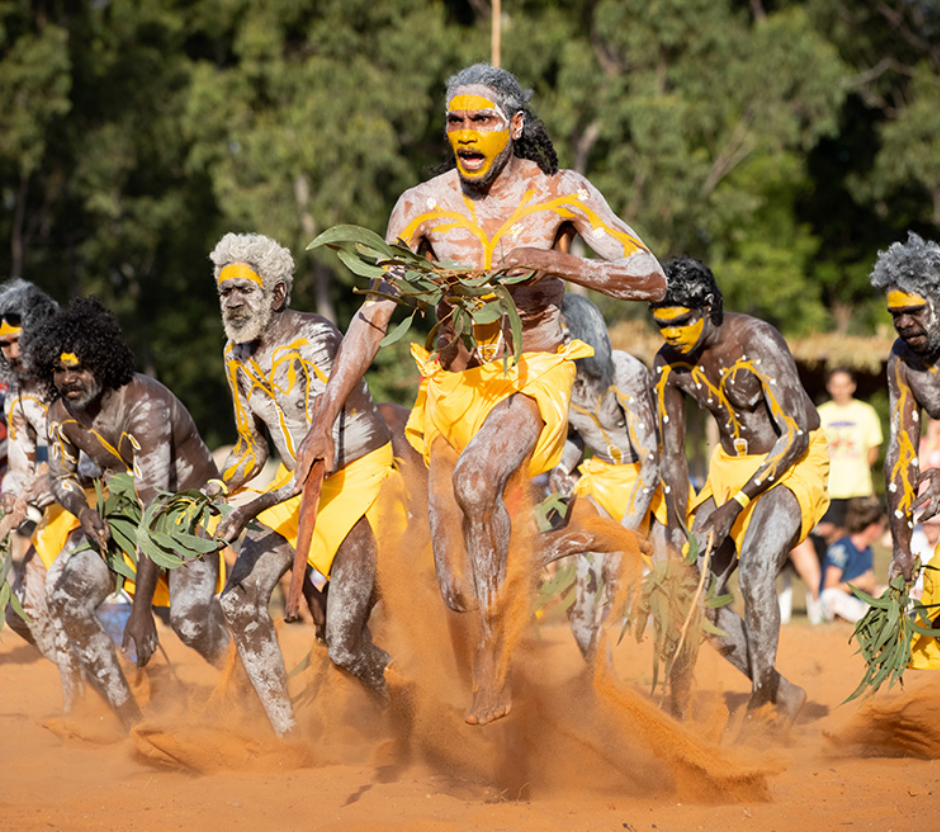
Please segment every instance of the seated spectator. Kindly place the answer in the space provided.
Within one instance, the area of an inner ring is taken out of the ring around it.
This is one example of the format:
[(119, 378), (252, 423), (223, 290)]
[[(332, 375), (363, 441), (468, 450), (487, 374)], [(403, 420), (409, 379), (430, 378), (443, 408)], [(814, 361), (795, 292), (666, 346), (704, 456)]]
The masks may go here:
[(852, 594), (850, 585), (876, 597), (884, 590), (876, 581), (873, 569), (873, 555), (872, 544), (883, 535), (885, 523), (885, 512), (879, 500), (874, 497), (851, 498), (847, 507), (845, 523), (847, 534), (833, 542), (828, 548), (823, 562), (820, 601), (823, 618), (830, 621), (837, 618), (852, 622), (858, 621), (868, 609), (868, 604)]

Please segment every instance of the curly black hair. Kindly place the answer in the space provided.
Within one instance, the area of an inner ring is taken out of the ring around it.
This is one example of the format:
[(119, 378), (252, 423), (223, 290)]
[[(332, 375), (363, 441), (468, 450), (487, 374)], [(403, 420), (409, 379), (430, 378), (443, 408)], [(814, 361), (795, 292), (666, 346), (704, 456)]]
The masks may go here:
[(673, 306), (681, 306), (693, 309), (701, 309), (707, 304), (711, 304), (710, 319), (714, 325), (720, 326), (723, 320), (723, 297), (711, 270), (702, 262), (687, 256), (678, 256), (663, 264), (663, 268), (667, 283), (666, 294), (662, 301), (650, 305), (651, 309)]
[[(0, 318), (8, 318), (13, 326), (21, 326), (20, 347), (21, 353), (25, 353), (29, 336), (43, 325), (58, 309), (59, 304), (32, 283), (19, 278), (14, 278), (0, 285)], [(0, 381), (9, 384), (16, 384), (16, 375), (0, 351)]]
[(53, 381), (53, 375), (63, 353), (74, 353), (84, 368), (90, 370), (104, 391), (118, 389), (132, 380), (135, 372), (134, 356), (127, 344), (117, 319), (96, 297), (73, 300), (30, 336), (27, 346), (27, 360), (34, 369), (38, 379), (51, 400), (57, 396)]
[[(482, 63), (478, 63), (464, 69), (449, 78), (446, 83), (447, 99), (451, 98), (453, 91), (462, 86), (481, 85), (493, 90), (497, 104), (504, 109), (509, 118), (520, 112), (524, 115), (522, 135), (512, 143), (515, 156), (535, 162), (544, 173), (554, 176), (559, 170), (557, 153), (541, 119), (527, 106), (533, 90), (524, 90), (511, 72)], [(456, 161), (451, 153), (437, 171), (442, 172), (455, 166)]]

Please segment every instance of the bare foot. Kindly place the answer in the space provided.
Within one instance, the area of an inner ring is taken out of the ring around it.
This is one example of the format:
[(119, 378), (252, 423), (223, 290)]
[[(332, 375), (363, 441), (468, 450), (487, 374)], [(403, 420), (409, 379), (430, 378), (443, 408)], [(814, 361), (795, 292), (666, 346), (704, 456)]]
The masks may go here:
[(778, 688), (776, 705), (779, 716), (789, 724), (793, 723), (806, 701), (807, 695), (805, 690), (781, 677)]
[(507, 683), (499, 692), (488, 690), (477, 690), (474, 694), (472, 706), (470, 711), (465, 718), (466, 723), (473, 725), (484, 725), (505, 717), (511, 712), (511, 692)]

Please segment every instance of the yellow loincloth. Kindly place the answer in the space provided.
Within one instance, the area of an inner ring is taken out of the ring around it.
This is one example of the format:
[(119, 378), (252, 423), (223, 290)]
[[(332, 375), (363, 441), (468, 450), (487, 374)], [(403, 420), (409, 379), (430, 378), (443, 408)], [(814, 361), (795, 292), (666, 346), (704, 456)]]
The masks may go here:
[(567, 414), (576, 371), (574, 359), (593, 355), (593, 348), (575, 339), (554, 353), (523, 353), (519, 362), (505, 374), (502, 359), (460, 372), (451, 372), (443, 369), (438, 361), (428, 361), (429, 352), (412, 343), (412, 354), (422, 374), (418, 395), (406, 427), (406, 436), (411, 445), (429, 462), (431, 444), (439, 434), (458, 452), (462, 452), (482, 427), (492, 408), (517, 392), (536, 400), (544, 424), (530, 461), (530, 475), (535, 476), (551, 469), (560, 461), (567, 435)]
[[(34, 531), (31, 540), (38, 554), (48, 571), (59, 554), (63, 549), (70, 534), (81, 527), (78, 519), (58, 504), (52, 504), (45, 509), (42, 520)], [(152, 601), (152, 606), (170, 607), (169, 585), (167, 574), (163, 573), (159, 577)], [(220, 592), (225, 584), (225, 562), (221, 551), (218, 556), (220, 560), (220, 572), (216, 591)], [(86, 499), (90, 507), (95, 508), (96, 496), (94, 489), (86, 489)], [(126, 578), (123, 587), (132, 598), (135, 594), (135, 582)], [(221, 518), (212, 516), (208, 524), (208, 531), (213, 532)], [(124, 552), (124, 561), (131, 569), (136, 571), (134, 561)]]
[[(783, 485), (793, 493), (799, 504), (802, 516), (800, 543), (822, 517), (829, 505), (829, 498), (827, 489), (829, 462), (828, 446), (823, 431), (818, 429), (810, 432), (810, 445), (801, 457), (768, 488), (756, 498), (739, 514), (730, 534), (740, 555), (743, 539), (756, 503), (771, 489)], [(707, 482), (701, 491), (690, 504), (689, 523), (690, 528), (696, 509), (708, 499), (714, 497), (717, 506), (723, 505), (748, 482), (766, 458), (765, 454), (730, 456), (718, 445), (711, 456)]]
[[(917, 670), (940, 669), (940, 642), (934, 637), (915, 634), (911, 641), (911, 657), (907, 666)], [(923, 574), (923, 593), (921, 599), (922, 603), (929, 606), (940, 602), (940, 572), (935, 569), (924, 569)], [(940, 569), (940, 545), (938, 545), (927, 565)], [(928, 613), (932, 616), (937, 614), (937, 608)], [(918, 617), (918, 623), (922, 623)]]
[[(379, 525), (380, 509), (379, 497), (385, 483), (394, 474), (395, 485), (399, 485), (399, 478), (393, 467), (393, 450), (390, 442), (352, 462), (330, 476), (324, 481), (318, 508), (313, 538), (308, 556), (308, 563), (328, 578), (338, 548), (361, 517), (366, 516), (376, 536), (383, 527)], [(298, 536), (301, 494), (258, 514), (256, 520), (281, 535), (296, 548)], [(273, 491), (289, 481), (294, 473), (282, 464), (266, 491)]]
[[(596, 458), (591, 458), (583, 462), (578, 469), (581, 475), (575, 486), (574, 493), (581, 496), (590, 496), (615, 520), (620, 523), (638, 498), (638, 489), (643, 486), (639, 477), (640, 463), (612, 463)], [(643, 535), (647, 535), (653, 516), (662, 525), (667, 525), (667, 511), (662, 486), (658, 484), (649, 508), (636, 530)]]

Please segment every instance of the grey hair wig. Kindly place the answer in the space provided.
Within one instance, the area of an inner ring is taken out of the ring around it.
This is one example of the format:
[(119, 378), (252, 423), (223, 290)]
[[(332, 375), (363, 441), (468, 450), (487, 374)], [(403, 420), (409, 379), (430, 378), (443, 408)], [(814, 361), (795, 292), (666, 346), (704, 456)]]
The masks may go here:
[(574, 360), (579, 372), (597, 380), (600, 384), (609, 386), (614, 381), (614, 368), (611, 345), (605, 321), (600, 311), (594, 303), (587, 298), (573, 293), (567, 293), (563, 296), (562, 307), (562, 314), (565, 326), (572, 339), (579, 339), (594, 348), (594, 355)]
[(907, 243), (894, 242), (886, 251), (880, 251), (870, 276), (871, 284), (878, 289), (885, 289), (889, 286), (895, 285), (905, 291), (936, 299), (940, 289), (940, 246), (933, 242), (924, 240), (914, 232), (909, 232)]
[(270, 238), (259, 234), (246, 234), (226, 233), (209, 256), (214, 265), (214, 275), (217, 281), (222, 269), (231, 264), (244, 263), (250, 266), (261, 277), (265, 291), (270, 293), (278, 282), (285, 283), (286, 292), (285, 305), (289, 303), (293, 282), (294, 260), (289, 250)]
[[(58, 304), (44, 292), (32, 283), (20, 278), (13, 278), (0, 285), (0, 317), (10, 314), (19, 315), (22, 331), (20, 349), (25, 361), (28, 352), (26, 348), (29, 337), (58, 311)], [(9, 384), (16, 384), (18, 378), (0, 351), (0, 381)]]

